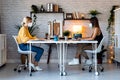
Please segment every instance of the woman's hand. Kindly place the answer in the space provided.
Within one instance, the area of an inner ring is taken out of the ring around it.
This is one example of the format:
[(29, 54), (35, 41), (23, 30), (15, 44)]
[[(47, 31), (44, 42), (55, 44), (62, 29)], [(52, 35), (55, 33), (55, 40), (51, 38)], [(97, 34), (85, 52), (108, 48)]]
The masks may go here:
[(39, 38), (35, 38), (34, 40), (39, 40)]

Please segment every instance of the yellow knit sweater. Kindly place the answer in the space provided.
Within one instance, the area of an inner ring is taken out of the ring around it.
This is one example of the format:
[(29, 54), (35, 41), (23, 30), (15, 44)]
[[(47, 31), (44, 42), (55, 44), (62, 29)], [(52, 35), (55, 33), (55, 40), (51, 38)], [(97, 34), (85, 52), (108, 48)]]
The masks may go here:
[(25, 43), (30, 40), (38, 39), (36, 37), (32, 37), (29, 32), (28, 28), (23, 26), (24, 27), (21, 27), (18, 33), (17, 39), (18, 43), (18, 44)]

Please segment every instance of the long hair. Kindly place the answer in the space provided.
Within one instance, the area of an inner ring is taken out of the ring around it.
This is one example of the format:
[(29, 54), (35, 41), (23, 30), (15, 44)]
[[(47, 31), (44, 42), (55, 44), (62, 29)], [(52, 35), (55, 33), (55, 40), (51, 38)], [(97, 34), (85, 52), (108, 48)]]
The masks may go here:
[(93, 17), (90, 19), (90, 23), (91, 22), (93, 27), (97, 27), (100, 28), (99, 25), (99, 23), (97, 17)]
[(22, 23), (21, 22), (22, 26), (28, 21), (32, 20), (32, 18), (28, 16), (26, 16), (25, 18), (24, 16)]

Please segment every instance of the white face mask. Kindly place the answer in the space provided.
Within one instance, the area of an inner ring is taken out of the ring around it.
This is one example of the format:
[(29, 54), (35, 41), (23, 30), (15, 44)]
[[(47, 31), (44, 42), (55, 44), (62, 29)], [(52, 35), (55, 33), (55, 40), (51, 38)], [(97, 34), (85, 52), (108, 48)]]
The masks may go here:
[(28, 27), (32, 27), (32, 23), (28, 23)]
[(89, 27), (92, 28), (92, 23), (91, 24), (90, 22)]

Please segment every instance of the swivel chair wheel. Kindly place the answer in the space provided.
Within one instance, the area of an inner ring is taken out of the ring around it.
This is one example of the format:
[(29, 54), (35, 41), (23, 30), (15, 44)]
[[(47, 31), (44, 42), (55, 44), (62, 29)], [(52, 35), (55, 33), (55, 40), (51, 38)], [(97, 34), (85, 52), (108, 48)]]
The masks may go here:
[(102, 68), (101, 71), (102, 73), (104, 70), (104, 68)]
[(25, 70), (28, 68), (24, 67), (24, 71)]
[(15, 71), (18, 69), (14, 68), (14, 72)]
[(85, 68), (82, 68), (82, 71), (85, 71)]
[(90, 72), (92, 72), (91, 68), (89, 71)]
[(92, 72), (92, 67), (89, 67), (89, 72)]
[(18, 70), (19, 74), (21, 71), (22, 70)]
[(30, 73), (30, 76), (32, 76), (32, 73)]

